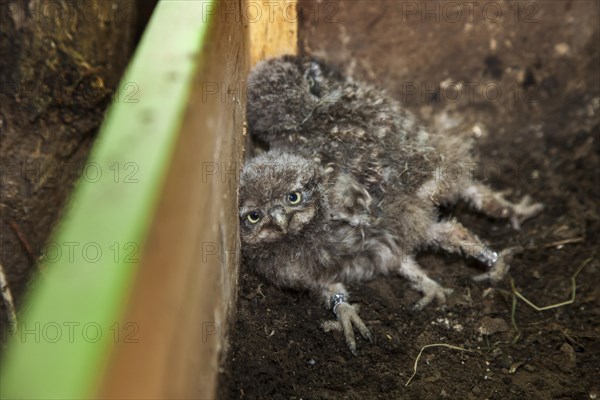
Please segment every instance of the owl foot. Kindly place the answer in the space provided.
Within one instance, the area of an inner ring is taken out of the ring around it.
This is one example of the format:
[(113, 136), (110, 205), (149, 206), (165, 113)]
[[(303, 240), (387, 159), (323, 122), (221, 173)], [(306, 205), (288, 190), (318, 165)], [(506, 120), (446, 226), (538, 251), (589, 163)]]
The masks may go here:
[(479, 183), (475, 183), (463, 189), (461, 192), (462, 197), (471, 202), (473, 206), (485, 214), (494, 218), (508, 219), (515, 230), (519, 230), (522, 223), (526, 220), (538, 214), (544, 208), (542, 203), (534, 203), (530, 197), (526, 195), (517, 203), (513, 203), (505, 198), (507, 191), (501, 192), (495, 191), (485, 185)]
[(340, 302), (335, 307), (334, 312), (337, 318), (337, 321), (327, 321), (322, 324), (322, 327), (326, 333), (333, 330), (339, 331), (344, 333), (346, 343), (350, 351), (353, 355), (357, 356), (355, 335), (353, 326), (357, 328), (363, 338), (373, 343), (372, 334), (358, 315), (359, 307), (358, 305), (354, 305), (344, 302)]
[(435, 299), (441, 305), (445, 303), (447, 296), (453, 293), (453, 289), (445, 288), (440, 285), (434, 281), (432, 279), (420, 288), (420, 289), (424, 294), (422, 298), (413, 306), (413, 311), (419, 311), (421, 310)]
[(516, 248), (509, 248), (500, 252), (497, 260), (491, 267), (487, 272), (471, 277), (475, 281), (481, 281), (488, 280), (495, 283), (501, 281), (508, 271), (509, 271), (510, 267), (509, 263), (512, 259), (517, 250)]
[(522, 223), (529, 218), (533, 217), (539, 213), (544, 209), (544, 205), (541, 203), (534, 203), (529, 195), (525, 195), (519, 203), (513, 205), (512, 210), (512, 214), (510, 219), (513, 229), (519, 230)]
[(413, 256), (408, 256), (402, 261), (399, 271), (401, 275), (408, 279), (413, 289), (417, 290), (423, 293), (423, 297), (413, 306), (413, 310), (417, 311), (422, 309), (432, 301), (437, 300), (440, 304), (444, 304), (447, 296), (451, 294), (454, 290), (444, 288), (428, 276), (420, 267)]

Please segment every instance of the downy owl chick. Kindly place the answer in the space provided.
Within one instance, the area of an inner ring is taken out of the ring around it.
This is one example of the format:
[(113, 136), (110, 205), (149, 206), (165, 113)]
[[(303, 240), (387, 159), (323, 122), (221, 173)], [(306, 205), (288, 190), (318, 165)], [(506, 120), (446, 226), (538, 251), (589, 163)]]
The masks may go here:
[[(420, 309), (435, 299), (443, 303), (450, 292), (428, 277), (415, 260), (415, 253), (427, 247), (439, 248), (475, 258), (491, 269), (476, 279), (500, 279), (508, 268), (504, 252), (496, 253), (456, 220), (439, 220), (438, 206), (463, 199), (480, 211), (493, 217), (510, 219), (517, 230), (521, 222), (539, 212), (543, 205), (532, 203), (527, 196), (519, 204), (513, 204), (466, 173), (474, 159), (471, 142), (465, 138), (447, 137), (428, 131), (396, 101), (371, 85), (345, 77), (320, 60), (308, 57), (285, 56), (259, 63), (249, 76), (248, 121), (251, 136), (268, 145), (269, 151), (249, 161), (243, 169), (240, 184), (240, 217), (243, 259), (247, 266), (278, 286), (305, 289), (319, 293), (337, 317), (337, 322), (326, 324), (326, 328), (336, 328), (343, 331), (350, 350), (356, 352), (354, 326), (366, 340), (372, 336), (349, 301), (344, 284), (369, 279), (376, 275), (397, 272), (424, 294), (415, 307)], [(451, 165), (463, 172), (449, 177), (438, 174), (443, 165)]]

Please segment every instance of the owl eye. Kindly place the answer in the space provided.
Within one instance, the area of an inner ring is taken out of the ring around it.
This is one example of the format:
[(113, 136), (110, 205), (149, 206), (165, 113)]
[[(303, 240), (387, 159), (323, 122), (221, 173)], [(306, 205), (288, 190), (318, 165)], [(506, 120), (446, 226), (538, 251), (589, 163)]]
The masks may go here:
[(319, 97), (320, 91), (320, 86), (318, 77), (319, 77), (321, 73), (320, 68), (317, 63), (312, 63), (310, 67), (305, 71), (304, 77), (307, 83), (309, 88), (309, 92), (314, 96)]
[(253, 211), (249, 213), (248, 213), (246, 217), (249, 222), (253, 224), (255, 224), (260, 220), (261, 216), (261, 214), (257, 211)]
[(302, 199), (302, 197), (301, 193), (297, 192), (292, 192), (288, 194), (287, 197), (288, 202), (292, 205), (296, 205), (300, 203)]
[(319, 95), (320, 86), (319, 85), (313, 77), (308, 76), (306, 79), (309, 86), (309, 92), (313, 95), (318, 97)]

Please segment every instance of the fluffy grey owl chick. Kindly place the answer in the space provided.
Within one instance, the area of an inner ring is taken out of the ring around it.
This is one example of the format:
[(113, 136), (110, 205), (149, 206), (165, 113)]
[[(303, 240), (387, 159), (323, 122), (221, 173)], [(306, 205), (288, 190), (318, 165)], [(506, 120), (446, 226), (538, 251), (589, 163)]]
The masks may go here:
[[(343, 331), (350, 350), (356, 354), (354, 327), (368, 340), (372, 336), (349, 301), (344, 284), (369, 279), (376, 275), (395, 272), (405, 277), (423, 296), (415, 307), (420, 309), (435, 299), (443, 303), (450, 290), (442, 287), (428, 276), (415, 261), (415, 254), (423, 248), (433, 247), (475, 258), (491, 269), (476, 279), (500, 279), (508, 269), (506, 251), (497, 254), (456, 220), (439, 220), (438, 206), (463, 199), (480, 211), (493, 217), (510, 219), (514, 227), (541, 210), (542, 204), (533, 204), (527, 196), (519, 204), (513, 204), (472, 177), (468, 172), (474, 160), (469, 140), (432, 133), (423, 128), (409, 112), (401, 108), (398, 102), (372, 86), (343, 76), (323, 62), (309, 57), (284, 56), (262, 62), (249, 74), (248, 121), (250, 135), (269, 146), (269, 151), (249, 161), (242, 170), (239, 205), (244, 264), (278, 286), (310, 290), (319, 294), (337, 317), (337, 321), (325, 324), (326, 329), (336, 328)], [(451, 165), (454, 174), (439, 174)]]

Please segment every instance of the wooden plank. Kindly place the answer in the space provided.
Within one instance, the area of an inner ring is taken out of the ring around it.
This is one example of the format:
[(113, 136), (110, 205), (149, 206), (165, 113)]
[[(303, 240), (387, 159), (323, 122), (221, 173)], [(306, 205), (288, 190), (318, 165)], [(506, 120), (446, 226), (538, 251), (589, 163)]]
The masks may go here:
[[(116, 99), (102, 127), (90, 157), (89, 166), (72, 197), (66, 214), (53, 241), (52, 253), (45, 256), (44, 276), (37, 279), (22, 313), (20, 329), (11, 339), (2, 366), (0, 392), (1, 398), (84, 398), (93, 397), (115, 340), (121, 341), (115, 334), (125, 335), (127, 328), (119, 324), (133, 279), (138, 269), (139, 250), (148, 247), (147, 236), (177, 139), (198, 63), (204, 35), (209, 23), (205, 10), (212, 2), (165, 1), (159, 3), (135, 55), (123, 79), (137, 90), (134, 97)], [(140, 345), (147, 353), (153, 350), (144, 346), (140, 338)], [(232, 129), (222, 134), (234, 135)], [(162, 267), (168, 273), (168, 263)], [(155, 245), (151, 236), (150, 246)]]
[[(39, 281), (25, 314), (25, 324), (43, 326), (93, 323), (103, 329), (97, 341), (84, 340), (37, 343), (36, 338), (13, 339), (2, 374), (2, 396), (38, 398), (215, 398), (218, 367), (227, 351), (227, 319), (235, 299), (239, 258), (237, 202), (237, 174), (241, 164), (245, 110), (245, 80), (251, 61), (296, 51), (296, 29), (295, 2), (261, 2), (261, 16), (251, 17), (256, 1), (161, 1), (124, 80), (139, 86), (139, 103), (119, 103), (112, 107), (90, 161), (106, 169), (116, 164), (127, 173), (133, 164), (135, 185), (115, 185), (113, 173), (93, 182), (81, 182), (55, 242), (96, 243), (107, 252), (116, 243), (122, 255), (115, 259), (103, 258), (99, 264), (79, 256), (53, 264), (44, 280)], [(124, 252), (133, 249), (139, 263), (128, 264)], [(227, 18), (233, 8), (239, 14), (232, 20)], [(250, 58), (249, 39), (254, 39), (254, 49)], [(206, 30), (209, 38), (202, 42)]]
[(270, 0), (258, 0), (247, 3), (245, 13), (249, 26), (251, 49), (251, 56), (250, 54), (251, 66), (263, 59), (288, 54), (297, 54), (298, 49), (297, 40), (298, 33), (297, 29), (298, 25), (297, 0), (274, 1)]
[(202, 66), (196, 78), (182, 127), (174, 159), (152, 228), (128, 312), (123, 321), (133, 321), (138, 329), (136, 336), (140, 343), (118, 343), (98, 398), (190, 398), (215, 399), (218, 368), (226, 352), (228, 315), (234, 301), (237, 284), (239, 253), (237, 198), (237, 177), (241, 162), (243, 143), (242, 133), (245, 116), (245, 78), (248, 72), (248, 37), (244, 23), (223, 12), (225, 7), (238, 11), (243, 3), (227, 1), (210, 10), (215, 16), (203, 53), (199, 56)]

